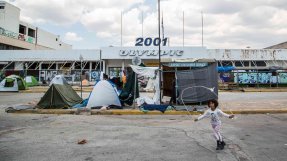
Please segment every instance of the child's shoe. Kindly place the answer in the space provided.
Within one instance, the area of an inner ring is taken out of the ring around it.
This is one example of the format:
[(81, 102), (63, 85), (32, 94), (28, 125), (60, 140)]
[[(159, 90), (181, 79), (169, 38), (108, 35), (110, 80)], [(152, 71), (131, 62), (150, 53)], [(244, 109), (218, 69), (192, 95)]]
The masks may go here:
[(223, 150), (225, 145), (227, 144), (222, 140), (221, 143), (221, 150)]
[(222, 148), (222, 147), (221, 143), (218, 139), (217, 144), (216, 150), (221, 150)]

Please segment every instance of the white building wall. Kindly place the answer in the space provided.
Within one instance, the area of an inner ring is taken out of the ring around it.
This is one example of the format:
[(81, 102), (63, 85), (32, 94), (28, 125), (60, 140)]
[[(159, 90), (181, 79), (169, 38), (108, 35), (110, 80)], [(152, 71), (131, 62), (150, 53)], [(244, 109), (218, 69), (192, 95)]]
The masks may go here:
[(72, 46), (64, 43), (62, 41), (61, 43), (60, 36), (58, 35), (56, 35), (46, 31), (38, 28), (37, 33), (37, 45), (38, 45), (58, 50), (59, 49), (72, 49)]
[(18, 33), (19, 31), (19, 25), (20, 9), (18, 8), (17, 7), (5, 2), (6, 1), (0, 1), (0, 6), (5, 6), (5, 8), (4, 9), (0, 9), (0, 27), (1, 27), (7, 30), (11, 31), (15, 33)]

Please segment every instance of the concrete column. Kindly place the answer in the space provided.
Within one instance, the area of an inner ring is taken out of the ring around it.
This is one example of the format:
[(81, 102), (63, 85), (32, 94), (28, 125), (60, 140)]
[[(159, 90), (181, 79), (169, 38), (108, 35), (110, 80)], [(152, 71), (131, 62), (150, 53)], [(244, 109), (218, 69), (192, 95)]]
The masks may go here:
[(106, 72), (106, 67), (107, 69), (105, 60), (102, 61), (103, 65), (103, 73), (104, 73), (108, 74)]
[(126, 68), (125, 67), (125, 60), (122, 60), (122, 69)]
[(41, 82), (41, 75), (42, 65), (42, 61), (39, 65), (39, 80), (37, 81)]
[(91, 81), (91, 77), (92, 67), (92, 62), (89, 62), (89, 81)]

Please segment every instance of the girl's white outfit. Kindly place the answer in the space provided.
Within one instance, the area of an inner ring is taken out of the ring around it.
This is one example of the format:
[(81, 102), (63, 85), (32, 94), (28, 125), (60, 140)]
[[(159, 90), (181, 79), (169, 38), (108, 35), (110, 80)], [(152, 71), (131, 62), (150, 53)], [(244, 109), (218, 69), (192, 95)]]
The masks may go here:
[(202, 114), (199, 118), (198, 116), (198, 120), (200, 120), (206, 117), (211, 117), (211, 124), (212, 126), (215, 139), (221, 141), (223, 140), (221, 134), (220, 135), (220, 130), (221, 122), (219, 118), (221, 116), (229, 117), (230, 115), (227, 114), (223, 112), (217, 107), (213, 112), (211, 109), (206, 110), (203, 115)]

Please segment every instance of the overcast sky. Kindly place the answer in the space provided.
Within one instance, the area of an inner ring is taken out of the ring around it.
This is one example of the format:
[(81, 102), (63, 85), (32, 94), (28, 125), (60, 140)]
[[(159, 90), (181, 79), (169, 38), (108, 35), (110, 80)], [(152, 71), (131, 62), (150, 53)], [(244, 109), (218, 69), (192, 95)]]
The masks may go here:
[[(161, 0), (161, 9), (163, 13), (164, 29), (165, 36), (170, 38), (170, 46), (182, 46), (183, 38), (183, 12), (184, 10), (185, 46), (201, 46), (201, 11), (203, 12), (204, 24), (204, 45), (208, 48), (244, 48), (248, 47), (255, 48), (262, 48), (286, 41), (287, 35), (287, 0), (185, 0)], [(142, 37), (142, 12), (143, 14), (143, 33), (144, 37), (158, 37), (157, 6), (157, 0), (5, 0), (15, 5), (21, 9), (21, 20), (25, 21), (55, 34), (60, 35), (63, 41), (67, 43), (72, 44), (74, 49), (95, 49), (108, 46), (120, 46), (121, 38), (121, 12), (123, 12), (123, 46), (134, 46), (136, 37)]]

